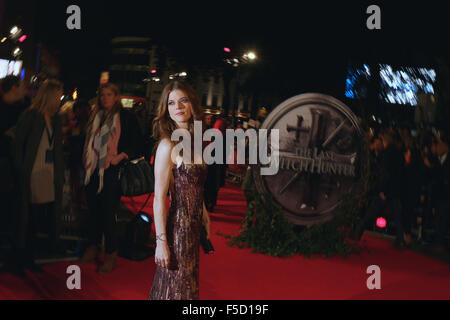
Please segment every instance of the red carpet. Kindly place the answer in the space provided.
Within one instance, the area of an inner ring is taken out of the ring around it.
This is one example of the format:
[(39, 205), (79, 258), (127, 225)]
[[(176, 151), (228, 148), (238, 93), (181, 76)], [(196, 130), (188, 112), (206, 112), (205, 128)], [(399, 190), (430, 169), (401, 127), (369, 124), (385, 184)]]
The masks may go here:
[[(227, 246), (223, 237), (215, 233), (219, 231), (226, 234), (237, 234), (245, 209), (246, 203), (241, 189), (228, 184), (220, 191), (218, 203), (215, 212), (211, 214), (212, 226), (212, 235), (211, 239), (217, 251), (212, 255), (201, 255), (200, 276), (200, 299), (220, 300), (225, 299), (409, 299), (450, 299), (450, 265), (432, 259), (408, 250), (400, 252), (392, 249), (390, 242), (364, 235), (364, 251), (359, 255), (353, 255), (347, 259), (338, 257), (328, 259), (319, 257), (310, 259), (299, 256), (288, 258), (274, 258), (259, 254), (251, 253), (251, 249), (240, 249)], [(27, 273), (27, 279), (17, 278), (9, 274), (0, 274), (0, 299), (147, 299), (156, 266), (152, 257), (142, 262), (134, 262), (119, 258), (117, 269), (106, 275), (96, 274), (94, 264), (82, 266), (81, 290), (67, 290), (66, 285), (66, 269), (71, 263), (60, 263), (43, 266), (45, 273)], [(366, 281), (369, 276), (366, 272), (367, 267), (374, 264), (381, 268), (381, 290), (367, 290)], [(137, 206), (146, 197), (135, 199)], [(126, 204), (133, 208), (133, 202), (128, 199)], [(152, 198), (146, 211), (151, 212)]]

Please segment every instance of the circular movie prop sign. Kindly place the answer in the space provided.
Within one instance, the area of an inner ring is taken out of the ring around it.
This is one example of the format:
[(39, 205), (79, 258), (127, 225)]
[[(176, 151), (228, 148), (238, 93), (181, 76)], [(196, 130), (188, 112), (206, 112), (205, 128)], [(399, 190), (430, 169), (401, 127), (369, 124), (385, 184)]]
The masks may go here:
[(260, 128), (269, 130), (274, 129), (279, 129), (279, 172), (274, 175), (260, 175), (260, 165), (254, 165), (253, 174), (257, 190), (261, 194), (270, 193), (289, 221), (299, 225), (312, 225), (330, 220), (335, 215), (335, 210), (344, 194), (351, 193), (358, 175), (357, 161), (359, 154), (359, 142), (362, 137), (362, 133), (357, 118), (347, 106), (340, 101), (328, 95), (313, 93), (308, 93), (293, 97), (280, 104), (267, 117)]

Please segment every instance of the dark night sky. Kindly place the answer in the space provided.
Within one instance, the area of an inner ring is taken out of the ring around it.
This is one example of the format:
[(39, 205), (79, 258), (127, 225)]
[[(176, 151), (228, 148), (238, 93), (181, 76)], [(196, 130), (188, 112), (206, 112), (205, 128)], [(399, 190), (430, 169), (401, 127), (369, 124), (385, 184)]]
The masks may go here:
[[(349, 59), (407, 65), (428, 65), (433, 62), (428, 58), (437, 55), (450, 56), (445, 41), (448, 29), (445, 7), (428, 2), (420, 4), (398, 1), (393, 4), (376, 2), (382, 9), (382, 30), (370, 31), (366, 29), (366, 7), (373, 2), (331, 2), (291, 1), (287, 2), (215, 1), (202, 2), (134, 1), (108, 2), (104, 1), (41, 1), (38, 19), (39, 37), (44, 41), (60, 49), (63, 68), (63, 80), (69, 85), (78, 85), (82, 83), (90, 88), (97, 84), (100, 71), (106, 68), (110, 39), (116, 35), (144, 35), (169, 46), (175, 54), (193, 63), (214, 62), (220, 63), (223, 47), (254, 49), (260, 58), (257, 65), (259, 85), (266, 90), (273, 90), (283, 97), (310, 91), (328, 93), (340, 98), (344, 92), (345, 70)], [(67, 17), (66, 7), (71, 4), (78, 4), (82, 12), (82, 31), (68, 31), (65, 26)]]

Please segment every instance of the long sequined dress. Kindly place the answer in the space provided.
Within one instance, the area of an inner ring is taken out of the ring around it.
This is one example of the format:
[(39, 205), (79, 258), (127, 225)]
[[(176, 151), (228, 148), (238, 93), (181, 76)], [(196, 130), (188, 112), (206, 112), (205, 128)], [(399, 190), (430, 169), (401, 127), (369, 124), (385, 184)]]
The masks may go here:
[(168, 269), (157, 266), (149, 298), (151, 300), (191, 300), (198, 299), (199, 291), (199, 258), (200, 236), (202, 223), (204, 184), (206, 179), (208, 168), (207, 164), (198, 164), (186, 165), (183, 163), (177, 168), (173, 168), (174, 184), (174, 193), (170, 195), (171, 201), (166, 223), (166, 232), (170, 253), (170, 266)]

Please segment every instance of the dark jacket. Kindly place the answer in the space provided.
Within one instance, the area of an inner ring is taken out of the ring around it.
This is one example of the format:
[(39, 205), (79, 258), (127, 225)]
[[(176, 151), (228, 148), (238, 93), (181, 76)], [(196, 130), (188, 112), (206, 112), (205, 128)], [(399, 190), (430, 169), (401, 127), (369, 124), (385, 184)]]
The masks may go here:
[(448, 200), (450, 193), (450, 152), (442, 165), (437, 157), (433, 159), (432, 166), (432, 196), (435, 203), (444, 200)]
[(405, 173), (405, 186), (402, 195), (405, 202), (407, 201), (415, 205), (416, 205), (420, 198), (420, 194), (425, 194), (426, 176), (426, 168), (422, 158), (419, 151), (414, 148), (411, 152), (410, 164), (405, 164), (404, 175)]
[(396, 198), (401, 198), (403, 189), (405, 185), (405, 178), (404, 174), (405, 166), (405, 161), (402, 152), (396, 148), (392, 145), (390, 145), (382, 152), (382, 160), (381, 164), (382, 170), (382, 177), (378, 188), (378, 192), (383, 192), (387, 197)]
[[(17, 202), (15, 216), (15, 228), (14, 236), (15, 245), (19, 248), (24, 248), (26, 239), (30, 198), (30, 180), (32, 171), (43, 132), (45, 128), (45, 118), (39, 111), (32, 109), (27, 109), (21, 115), (16, 126), (15, 135), (12, 144), (12, 154), (13, 164), (17, 180)], [(62, 206), (62, 193), (64, 181), (64, 169), (62, 139), (62, 131), (61, 118), (58, 113), (52, 119), (52, 124), (55, 136), (54, 141), (54, 150), (53, 154), (54, 160), (55, 204), (56, 218), (60, 217)]]
[(122, 108), (120, 112), (120, 116), (121, 132), (118, 147), (118, 155), (122, 152), (126, 153), (131, 161), (132, 160), (141, 157), (144, 153), (143, 146), (144, 148), (144, 140), (135, 114), (128, 110)]
[(27, 105), (25, 101), (21, 101), (13, 104), (8, 104), (3, 101), (3, 96), (0, 96), (0, 156), (8, 156), (8, 158), (10, 154), (11, 142), (11, 138), (5, 135), (6, 132), (16, 125), (20, 115), (25, 110)]

